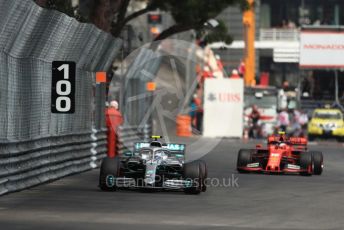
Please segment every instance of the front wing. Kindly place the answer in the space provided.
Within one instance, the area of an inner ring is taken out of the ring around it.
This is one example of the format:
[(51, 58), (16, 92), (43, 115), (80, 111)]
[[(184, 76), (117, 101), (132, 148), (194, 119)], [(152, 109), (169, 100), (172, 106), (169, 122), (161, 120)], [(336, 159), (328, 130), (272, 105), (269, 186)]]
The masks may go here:
[(136, 188), (155, 189), (159, 189), (178, 190), (188, 188), (196, 186), (195, 184), (194, 186), (194, 181), (189, 180), (171, 179), (164, 180), (161, 184), (162, 185), (157, 185), (154, 183), (147, 183), (147, 181), (143, 180), (141, 184), (136, 182), (138, 181), (133, 178), (121, 177), (117, 177), (119, 178), (113, 178), (111, 183), (115, 183), (116, 187), (121, 188)]
[(244, 167), (238, 167), (237, 170), (243, 172), (247, 172), (266, 173), (270, 173), (285, 174), (302, 173), (306, 173), (307, 171), (308, 170), (301, 169), (301, 167), (297, 165), (289, 164), (284, 167), (285, 168), (279, 169), (272, 169), (268, 170), (264, 168), (257, 163), (248, 164), (248, 165)]

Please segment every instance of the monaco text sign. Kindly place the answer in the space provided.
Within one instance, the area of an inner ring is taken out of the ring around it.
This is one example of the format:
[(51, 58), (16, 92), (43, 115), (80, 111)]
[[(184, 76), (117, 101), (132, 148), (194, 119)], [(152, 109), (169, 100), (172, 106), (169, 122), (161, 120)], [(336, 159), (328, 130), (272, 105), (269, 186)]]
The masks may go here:
[(313, 30), (307, 31), (301, 31), (300, 54), (300, 68), (333, 68), (335, 69), (340, 68), (344, 68), (344, 32), (327, 30), (322, 31), (320, 30)]

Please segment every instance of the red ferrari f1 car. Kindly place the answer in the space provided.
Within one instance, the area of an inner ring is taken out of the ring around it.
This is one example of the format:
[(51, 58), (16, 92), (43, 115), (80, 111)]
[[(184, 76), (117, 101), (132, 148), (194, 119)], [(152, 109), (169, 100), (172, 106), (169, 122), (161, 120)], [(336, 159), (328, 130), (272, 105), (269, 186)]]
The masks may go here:
[(242, 173), (251, 172), (274, 173), (297, 173), (303, 175), (320, 175), (323, 170), (323, 157), (322, 152), (314, 151), (308, 151), (307, 146), (307, 139), (303, 138), (293, 137), (287, 138), (283, 132), (278, 135), (269, 136), (267, 140), (267, 147), (263, 147), (262, 145), (257, 145), (255, 149), (241, 149), (238, 154), (237, 167), (238, 172)]

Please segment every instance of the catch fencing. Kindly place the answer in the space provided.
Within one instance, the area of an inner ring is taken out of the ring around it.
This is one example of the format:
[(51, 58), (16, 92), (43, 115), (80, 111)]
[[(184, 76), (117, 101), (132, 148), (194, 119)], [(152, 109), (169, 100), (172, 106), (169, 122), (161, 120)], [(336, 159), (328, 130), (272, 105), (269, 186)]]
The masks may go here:
[(132, 62), (130, 63), (130, 67), (125, 75), (124, 89), (123, 92), (122, 109), (124, 116), (124, 121), (127, 126), (141, 127), (146, 124), (151, 124), (152, 115), (153, 97), (153, 92), (147, 91), (146, 86), (147, 83), (154, 80), (159, 69), (162, 58), (160, 53), (144, 47), (136, 51), (130, 54), (130, 55), (127, 59), (133, 58)]
[[(105, 96), (105, 85), (95, 84), (95, 71), (107, 71), (110, 67), (121, 46), (121, 40), (114, 38), (90, 24), (80, 23), (74, 19), (56, 11), (41, 8), (30, 0), (19, 1), (0, 1), (0, 132), (0, 194), (15, 191), (75, 173), (87, 170), (96, 167), (100, 160), (106, 154), (106, 129), (104, 120)], [(51, 114), (51, 73), (52, 61), (74, 61), (76, 65), (75, 114)]]
[(117, 132), (118, 141), (117, 142), (117, 152), (119, 155), (123, 155), (127, 152), (131, 152), (133, 150), (135, 142), (149, 141), (150, 139), (152, 130), (150, 125), (145, 125), (141, 127), (125, 126), (123, 125), (118, 127)]

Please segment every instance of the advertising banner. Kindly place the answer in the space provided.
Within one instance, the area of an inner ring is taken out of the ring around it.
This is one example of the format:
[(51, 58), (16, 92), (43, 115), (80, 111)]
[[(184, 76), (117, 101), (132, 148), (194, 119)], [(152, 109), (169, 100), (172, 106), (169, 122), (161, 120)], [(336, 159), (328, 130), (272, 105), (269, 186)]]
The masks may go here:
[(244, 83), (242, 79), (205, 79), (204, 100), (204, 128), (203, 133), (205, 137), (242, 137), (243, 129), (243, 109), (244, 101), (243, 99)]
[(337, 31), (333, 30), (308, 30), (310, 31), (304, 30), (306, 31), (301, 31), (300, 54), (300, 67), (303, 68), (344, 68), (344, 32)]

